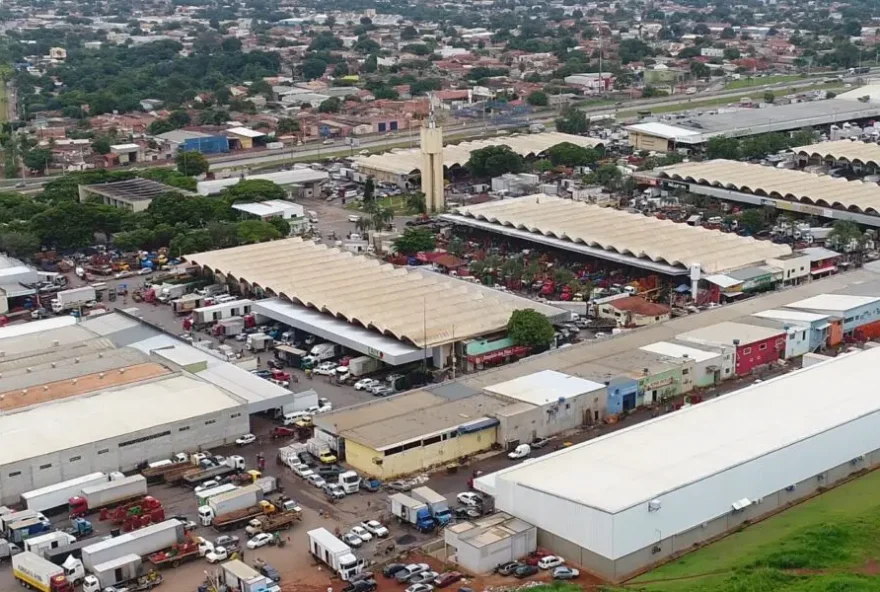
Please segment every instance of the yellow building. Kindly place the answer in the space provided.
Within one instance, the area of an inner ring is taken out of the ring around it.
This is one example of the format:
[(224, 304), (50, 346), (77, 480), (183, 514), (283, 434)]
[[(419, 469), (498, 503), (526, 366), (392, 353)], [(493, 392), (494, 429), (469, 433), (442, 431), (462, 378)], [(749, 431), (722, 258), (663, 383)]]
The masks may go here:
[(336, 438), (344, 452), (345, 462), (360, 473), (386, 480), (444, 465), (489, 449), (496, 444), (498, 419), (493, 416), (495, 412), (509, 405), (507, 401), (485, 394), (479, 394), (454, 401), (426, 391), (416, 391), (405, 395), (315, 418), (319, 438)]
[(250, 149), (254, 147), (254, 141), (259, 138), (264, 138), (266, 134), (244, 127), (234, 127), (227, 130), (226, 131), (228, 137), (234, 146), (237, 142), (236, 148), (241, 149)]

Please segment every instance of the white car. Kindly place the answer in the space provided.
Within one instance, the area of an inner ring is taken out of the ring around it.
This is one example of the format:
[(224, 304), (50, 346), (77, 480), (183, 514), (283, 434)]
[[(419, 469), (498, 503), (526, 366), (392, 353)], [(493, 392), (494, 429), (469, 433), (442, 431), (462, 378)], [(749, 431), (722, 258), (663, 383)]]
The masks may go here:
[(212, 551), (208, 552), (205, 556), (207, 561), (212, 564), (228, 560), (228, 553), (225, 547), (221, 547), (217, 547)]
[(319, 489), (323, 488), (326, 484), (324, 478), (317, 474), (313, 473), (306, 478), (307, 481), (314, 486)]
[(373, 539), (373, 535), (369, 532), (362, 526), (355, 526), (350, 529), (350, 533), (354, 534), (360, 538), (365, 542), (369, 542)]
[(314, 368), (313, 373), (317, 375), (331, 376), (336, 373), (337, 364), (332, 362), (323, 362)]
[(545, 570), (555, 568), (560, 566), (564, 563), (564, 559), (558, 556), (552, 555), (547, 555), (539, 560), (538, 567)]
[(475, 493), (471, 492), (462, 492), (457, 495), (457, 500), (462, 504), (466, 506), (476, 506), (482, 504), (482, 498)]
[(237, 438), (235, 442), (237, 446), (243, 446), (254, 443), (257, 439), (255, 435), (249, 433)]
[(405, 589), (405, 592), (433, 592), (434, 588), (431, 584), (419, 583), (410, 586)]
[(352, 223), (356, 223), (360, 221), (361, 217), (360, 216), (355, 214), (352, 214), (348, 216), (348, 221)]
[(362, 527), (372, 534), (378, 537), (384, 537), (389, 535), (389, 530), (379, 522), (375, 520), (368, 520), (361, 523)]
[(114, 275), (115, 280), (116, 279), (124, 279), (129, 277), (133, 277), (134, 273), (130, 271), (120, 271)]
[(137, 275), (148, 275), (152, 273), (154, 269), (147, 267), (143, 267), (137, 271)]
[(255, 536), (247, 542), (247, 549), (254, 549), (259, 548), (265, 546), (273, 539), (273, 535), (266, 533), (260, 533)]
[(353, 533), (349, 532), (342, 536), (342, 541), (350, 546), (355, 548), (359, 547), (363, 544), (363, 540)]
[(379, 382), (371, 378), (365, 378), (356, 382), (354, 385), (355, 390), (368, 390)]
[(201, 484), (195, 487), (194, 492), (197, 494), (209, 489), (219, 486), (219, 481), (212, 479)]

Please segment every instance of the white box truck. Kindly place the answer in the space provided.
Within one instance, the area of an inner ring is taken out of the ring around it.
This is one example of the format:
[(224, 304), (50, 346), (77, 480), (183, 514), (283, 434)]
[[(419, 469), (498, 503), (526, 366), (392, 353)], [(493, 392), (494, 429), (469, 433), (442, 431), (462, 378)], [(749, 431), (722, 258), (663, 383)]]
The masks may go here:
[(361, 376), (379, 371), (382, 367), (383, 363), (378, 359), (368, 356), (360, 356), (350, 360), (349, 365), (349, 371), (354, 376)]
[(79, 495), (83, 488), (105, 483), (110, 479), (104, 472), (96, 472), (87, 475), (23, 493), (21, 497), (27, 509), (43, 512), (61, 508), (66, 509), (70, 498)]
[(97, 565), (131, 554), (143, 557), (168, 548), (185, 540), (184, 524), (178, 520), (172, 519), (106, 540), (98, 542), (82, 549), (82, 562), (86, 569), (90, 571)]
[(252, 484), (233, 491), (213, 497), (204, 505), (198, 509), (200, 523), (204, 526), (210, 526), (216, 517), (221, 517), (257, 506), (263, 497), (263, 489), (258, 485)]
[(50, 550), (69, 545), (76, 542), (76, 537), (60, 530), (32, 537), (24, 541), (24, 550), (42, 556), (44, 552)]
[(90, 286), (83, 287), (66, 290), (56, 293), (56, 297), (52, 299), (50, 304), (53, 312), (59, 314), (65, 311), (79, 308), (83, 306), (87, 303), (96, 300), (96, 292), (94, 287)]
[(33, 553), (24, 552), (12, 557), (13, 574), (16, 580), (24, 587), (38, 590), (42, 592), (72, 592), (73, 588), (64, 575), (64, 569), (52, 563)]
[(262, 575), (250, 566), (239, 560), (232, 560), (222, 564), (222, 579), (228, 588), (238, 590), (241, 592), (255, 592), (267, 590), (272, 583), (266, 577)]
[(327, 565), (342, 579), (347, 581), (362, 571), (365, 564), (364, 560), (356, 557), (349, 546), (334, 536), (331, 532), (324, 528), (318, 528), (308, 532), (309, 544), (309, 551), (317, 560)]

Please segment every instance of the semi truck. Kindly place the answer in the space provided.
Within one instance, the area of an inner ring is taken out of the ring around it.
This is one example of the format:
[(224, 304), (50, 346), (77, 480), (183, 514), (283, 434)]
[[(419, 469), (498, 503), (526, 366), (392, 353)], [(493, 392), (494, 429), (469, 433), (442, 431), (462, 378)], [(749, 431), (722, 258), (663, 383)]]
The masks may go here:
[(416, 526), (420, 531), (427, 532), (434, 529), (435, 523), (427, 504), (402, 493), (397, 493), (389, 497), (391, 504), (391, 513), (402, 521)]
[(259, 514), (263, 513), (259, 503), (263, 497), (263, 492), (259, 485), (251, 484), (233, 491), (213, 497), (204, 505), (198, 508), (200, 523), (204, 526), (214, 525), (216, 527), (228, 520), (235, 519), (238, 513), (257, 509), (247, 519)]
[(439, 526), (445, 526), (452, 520), (452, 512), (450, 511), (448, 502), (446, 498), (428, 487), (423, 486), (414, 489), (410, 491), (410, 495), (414, 500), (422, 502), (427, 505), (431, 515)]
[(11, 523), (9, 528), (6, 533), (6, 538), (8, 542), (19, 544), (23, 543), (27, 540), (40, 534), (49, 532), (52, 528), (50, 522), (44, 517), (33, 517)]
[(338, 356), (341, 352), (341, 346), (330, 343), (319, 343), (321, 344), (314, 345), (309, 352), (309, 355), (303, 358), (303, 363), (313, 366), (323, 361), (329, 360)]
[(310, 530), (307, 534), (309, 541), (309, 551), (318, 561), (325, 564), (343, 580), (347, 581), (361, 572), (365, 566), (365, 562), (354, 555), (350, 547), (336, 537), (325, 528)]
[(216, 496), (234, 491), (239, 487), (231, 483), (227, 483), (219, 486), (210, 488), (196, 493), (197, 502), (198, 506), (202, 506), (208, 503), (211, 498)]
[(42, 556), (44, 551), (66, 546), (75, 542), (77, 538), (62, 531), (56, 531), (32, 537), (24, 542), (24, 550)]
[(185, 562), (205, 556), (209, 552), (214, 550), (213, 544), (200, 537), (195, 537), (188, 539), (181, 543), (173, 545), (167, 549), (149, 555), (149, 562), (159, 569), (170, 567), (175, 568)]
[(382, 368), (383, 364), (380, 360), (369, 356), (360, 356), (349, 360), (349, 372), (354, 376), (361, 376), (379, 371)]
[(83, 592), (89, 592), (93, 590), (105, 590), (110, 587), (123, 585), (136, 579), (143, 574), (143, 563), (141, 557), (135, 554), (128, 554), (92, 567), (90, 575), (85, 578), (83, 584)]
[(61, 291), (56, 293), (56, 297), (52, 299), (50, 304), (52, 311), (56, 314), (60, 314), (68, 310), (72, 310), (80, 308), (88, 303), (96, 300), (96, 291), (94, 287), (90, 286)]
[(244, 317), (237, 316), (224, 319), (217, 322), (213, 329), (213, 335), (218, 337), (222, 336), (227, 337), (233, 337), (243, 332), (245, 325)]
[(15, 578), (22, 586), (45, 592), (73, 592), (73, 587), (64, 574), (64, 569), (52, 563), (33, 553), (24, 552), (12, 557), (13, 574)]
[(219, 466), (188, 472), (182, 475), (182, 480), (184, 484), (191, 487), (195, 487), (205, 481), (225, 476), (238, 471), (245, 469), (245, 463), (243, 457), (236, 455), (225, 458), (225, 464)]
[(166, 549), (185, 540), (184, 524), (178, 520), (172, 519), (158, 524), (149, 526), (134, 532), (124, 534), (83, 548), (81, 557), (84, 567), (90, 571), (97, 565), (131, 554), (144, 557), (161, 550)]
[(146, 496), (147, 490), (147, 479), (141, 475), (136, 475), (83, 488), (80, 495), (74, 496), (69, 499), (70, 516), (75, 517), (84, 516), (105, 507), (122, 503)]
[(308, 354), (308, 352), (291, 346), (286, 344), (280, 344), (276, 343), (274, 347), (274, 354), (276, 359), (285, 365), (297, 368), (301, 367), (302, 361)]
[(361, 480), (360, 476), (354, 471), (348, 470), (350, 471), (345, 471), (339, 474), (338, 480), (338, 484), (343, 488), (344, 492), (348, 495), (356, 493), (359, 491)]
[(155, 293), (159, 301), (164, 303), (176, 299), (180, 298), (187, 294), (190, 290), (190, 285), (185, 283), (179, 284), (164, 284), (160, 287), (155, 289)]
[(141, 470), (141, 474), (148, 480), (148, 483), (155, 483), (163, 481), (167, 473), (172, 473), (176, 471), (185, 471), (193, 469), (186, 454), (181, 453), (170, 459), (166, 459), (149, 465)]
[(48, 524), (49, 520), (43, 513), (32, 510), (25, 510), (17, 512), (13, 512), (0, 517), (0, 523), (2, 523), (2, 537), (9, 539), (11, 530), (17, 523), (24, 521), (28, 521), (36, 518)]
[[(66, 509), (70, 498), (79, 495), (83, 488), (106, 483), (113, 477), (101, 472), (96, 472), (87, 475), (23, 493), (21, 499), (27, 509), (48, 513), (53, 510)], [(120, 473), (114, 474), (119, 478), (124, 476)]]
[(181, 315), (186, 314), (200, 307), (204, 301), (205, 297), (198, 294), (187, 294), (179, 298), (171, 301), (172, 310), (176, 314)]

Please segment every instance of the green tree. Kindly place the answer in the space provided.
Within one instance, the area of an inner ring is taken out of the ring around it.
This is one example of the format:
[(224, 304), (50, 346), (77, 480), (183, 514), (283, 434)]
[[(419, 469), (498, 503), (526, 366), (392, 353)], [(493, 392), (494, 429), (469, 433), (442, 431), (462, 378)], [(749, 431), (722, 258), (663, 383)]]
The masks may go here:
[(763, 96), (764, 102), (771, 104), (775, 102), (776, 94), (772, 91), (769, 90), (764, 92)]
[(520, 309), (512, 313), (507, 325), (508, 335), (517, 345), (529, 346), (538, 351), (547, 349), (553, 342), (555, 331), (552, 324), (546, 316), (532, 309)]
[(411, 227), (406, 229), (402, 235), (395, 239), (393, 244), (397, 252), (406, 255), (414, 255), (419, 252), (433, 251), (436, 246), (436, 241), (433, 233), (428, 228), (413, 228)]
[(577, 135), (584, 134), (589, 130), (589, 122), (584, 112), (574, 107), (568, 107), (563, 111), (562, 116), (555, 121), (556, 130), (560, 132)]
[(25, 152), (22, 159), (26, 167), (33, 170), (44, 172), (52, 162), (53, 158), (52, 152), (48, 149), (36, 148)]
[(343, 61), (336, 64), (333, 70), (333, 77), (343, 77), (349, 75), (349, 68), (347, 63)]
[(859, 250), (863, 249), (866, 242), (866, 237), (858, 225), (854, 222), (846, 220), (838, 220), (833, 223), (831, 232), (829, 233), (828, 242), (834, 248), (845, 251)]
[(318, 112), (323, 113), (337, 113), (341, 110), (342, 104), (342, 100), (338, 97), (330, 97), (322, 102), (319, 106)]
[(168, 122), (172, 125), (177, 129), (181, 128), (191, 123), (191, 119), (189, 115), (186, 111), (182, 110), (175, 110), (170, 113), (168, 117)]
[(94, 140), (91, 145), (92, 150), (96, 153), (102, 155), (110, 153), (111, 149), (111, 145), (109, 140), (105, 137), (101, 137)]
[(371, 54), (365, 59), (363, 67), (363, 72), (368, 73), (375, 73), (378, 69), (378, 59), (377, 55)]
[(736, 37), (736, 33), (733, 28), (729, 27), (725, 27), (721, 33), (719, 38), (727, 40), (733, 39)]
[(491, 146), (473, 151), (466, 165), (471, 174), (477, 177), (495, 177), (507, 173), (520, 173), (524, 168), (525, 160), (508, 146), (500, 145), (498, 146)]
[(714, 136), (707, 141), (706, 150), (706, 154), (709, 159), (722, 159), (737, 160), (740, 155), (740, 144), (738, 140), (734, 138), (730, 138), (722, 136)]
[(302, 67), (302, 76), (308, 80), (312, 80), (320, 78), (324, 75), (327, 69), (328, 63), (321, 59), (314, 58), (304, 61)]
[(368, 177), (366, 181), (364, 186), (363, 201), (364, 204), (371, 204), (375, 197), (375, 183), (372, 177)]
[(238, 224), (237, 232), (240, 243), (247, 244), (263, 242), (280, 238), (282, 236), (278, 229), (272, 224), (261, 220), (246, 220)]
[(266, 221), (270, 224), (278, 231), (281, 237), (285, 237), (290, 235), (291, 231), (291, 227), (289, 222), (283, 218), (275, 216)]
[(406, 25), (401, 31), (400, 36), (401, 40), (412, 40), (418, 38), (418, 32), (413, 25)]
[(547, 152), (547, 157), (554, 166), (566, 166), (570, 167), (579, 166), (588, 166), (594, 164), (599, 158), (599, 153), (592, 148), (582, 147), (568, 142), (564, 142), (550, 148)]
[(544, 107), (549, 104), (549, 99), (547, 95), (544, 91), (537, 90), (532, 92), (528, 95), (527, 99), (527, 103), (533, 106)]
[(287, 198), (287, 193), (282, 187), (271, 181), (262, 179), (244, 179), (236, 184), (224, 189), (221, 195), (227, 202), (230, 205), (240, 202), (253, 202), (273, 200), (283, 200)]
[(210, 165), (206, 157), (199, 152), (195, 151), (179, 151), (175, 160), (178, 170), (183, 174), (189, 176), (197, 176), (208, 172)]
[(692, 74), (695, 78), (702, 79), (706, 79), (710, 78), (711, 74), (711, 69), (705, 64), (701, 62), (697, 61), (693, 61), (690, 65), (690, 70)]
[(426, 214), (427, 210), (425, 195), (419, 191), (406, 196), (406, 208), (409, 213)]
[(149, 134), (155, 136), (161, 134), (166, 133), (175, 129), (175, 126), (169, 121), (165, 119), (156, 119), (148, 125), (148, 130)]
[(28, 258), (33, 256), (40, 248), (40, 240), (38, 236), (32, 232), (20, 231), (6, 231), (0, 233), (0, 250), (14, 257), (23, 258)]
[(800, 147), (812, 145), (818, 141), (819, 135), (814, 129), (807, 127), (793, 133), (791, 139), (791, 145), (794, 147)]
[(760, 209), (752, 208), (743, 211), (740, 215), (739, 220), (739, 225), (746, 229), (751, 234), (755, 234), (759, 232), (764, 228), (765, 224), (764, 216)]
[(622, 178), (622, 171), (614, 164), (606, 164), (599, 167), (594, 173), (595, 181), (599, 184), (610, 189), (616, 189), (618, 184)]
[(300, 130), (299, 122), (295, 119), (291, 118), (280, 118), (276, 125), (276, 133), (280, 135), (284, 135), (296, 132)]

